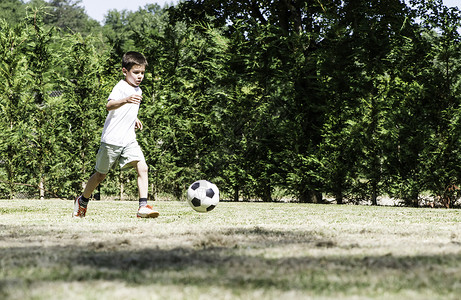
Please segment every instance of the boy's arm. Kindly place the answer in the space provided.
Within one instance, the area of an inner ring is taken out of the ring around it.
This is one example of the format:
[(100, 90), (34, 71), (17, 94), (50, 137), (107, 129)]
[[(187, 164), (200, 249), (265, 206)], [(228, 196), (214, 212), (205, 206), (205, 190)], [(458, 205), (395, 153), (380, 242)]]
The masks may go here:
[(116, 109), (122, 106), (127, 103), (140, 104), (142, 100), (142, 95), (134, 94), (130, 96), (119, 100), (109, 99), (109, 100), (106, 105), (106, 108), (108, 111)]

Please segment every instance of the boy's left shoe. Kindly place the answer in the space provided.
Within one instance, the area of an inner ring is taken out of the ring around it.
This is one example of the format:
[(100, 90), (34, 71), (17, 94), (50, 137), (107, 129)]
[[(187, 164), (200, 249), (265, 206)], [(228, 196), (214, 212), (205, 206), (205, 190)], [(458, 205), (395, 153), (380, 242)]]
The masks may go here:
[(147, 206), (143, 206), (139, 207), (137, 214), (137, 217), (140, 218), (155, 218), (159, 216), (159, 212), (154, 210), (153, 210), (152, 206), (148, 205)]

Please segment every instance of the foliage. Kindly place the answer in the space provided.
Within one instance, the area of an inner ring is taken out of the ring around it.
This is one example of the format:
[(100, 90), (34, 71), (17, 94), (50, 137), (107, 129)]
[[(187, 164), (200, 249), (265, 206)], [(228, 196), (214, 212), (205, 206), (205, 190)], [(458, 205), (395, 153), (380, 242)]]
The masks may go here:
[(86, 36), (91, 33), (96, 34), (101, 26), (96, 20), (90, 19), (86, 13), (84, 8), (80, 6), (81, 0), (32, 0), (26, 5), (35, 9), (39, 8), (43, 10), (42, 18), (44, 24), (53, 26), (67, 33), (79, 33)]
[[(242, 1), (190, 0), (164, 9), (152, 3), (134, 12), (110, 10), (102, 27), (87, 17), (77, 1), (66, 0), (21, 2), (8, 0), (1, 7), (23, 18), (1, 20), (1, 122), (0, 192), (7, 197), (14, 197), (20, 188), (16, 183), (45, 187), (49, 196), (69, 197), (76, 194), (91, 173), (105, 112), (103, 103), (113, 85), (120, 79), (120, 59), (124, 52), (134, 50), (146, 54), (149, 64), (143, 85), (144, 99), (139, 113), (145, 129), (137, 134), (150, 168), (151, 197), (166, 193), (181, 199), (188, 184), (200, 178), (216, 182), (224, 196), (233, 200), (252, 199), (267, 201), (293, 198), (301, 202), (322, 202), (325, 195), (334, 197), (337, 203), (367, 201), (376, 206), (379, 197), (386, 194), (403, 200), (403, 204), (419, 206), (421, 195), (429, 193), (451, 208), (456, 192), (452, 188), (461, 182), (460, 166), (461, 13), (455, 8), (446, 8), (441, 1), (356, 1)], [(102, 194), (116, 196), (122, 184), (127, 194), (136, 194), (135, 182), (115, 171), (101, 187)]]
[(0, 103), (1, 113), (0, 134), (2, 142), (0, 152), (0, 161), (2, 168), (2, 194), (13, 197), (15, 189), (14, 182), (22, 180), (21, 175), (25, 175), (18, 170), (18, 165), (21, 160), (17, 154), (22, 152), (29, 147), (24, 142), (24, 136), (27, 132), (27, 127), (26, 122), (22, 117), (24, 111), (28, 111), (27, 106), (32, 99), (31, 95), (26, 88), (29, 81), (27, 74), (27, 62), (25, 57), (19, 54), (23, 51), (27, 34), (21, 30), (21, 25), (16, 25), (10, 26), (4, 20), (0, 20), (0, 45), (1, 49), (0, 72), (0, 79), (2, 83), (0, 86), (0, 95), (1, 99)]

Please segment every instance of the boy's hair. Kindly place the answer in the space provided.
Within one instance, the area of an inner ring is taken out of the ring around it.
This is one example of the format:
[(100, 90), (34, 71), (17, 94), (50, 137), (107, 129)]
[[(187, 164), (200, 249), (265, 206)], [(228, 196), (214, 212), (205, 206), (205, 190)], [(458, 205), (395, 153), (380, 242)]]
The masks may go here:
[(124, 54), (122, 60), (122, 68), (126, 68), (128, 71), (135, 65), (140, 65), (148, 67), (147, 66), (148, 64), (146, 59), (142, 53), (131, 51)]

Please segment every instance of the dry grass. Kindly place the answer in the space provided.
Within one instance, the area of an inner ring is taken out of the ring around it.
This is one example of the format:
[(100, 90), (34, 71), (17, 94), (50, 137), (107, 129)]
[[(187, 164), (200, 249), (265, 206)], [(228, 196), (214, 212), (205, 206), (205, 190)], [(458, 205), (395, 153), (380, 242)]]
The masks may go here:
[(460, 210), (423, 209), (384, 207), (320, 205), (277, 203), (221, 203), (212, 213), (197, 214), (184, 203), (164, 201), (155, 203), (162, 215), (157, 219), (143, 220), (135, 218), (136, 202), (90, 202), (86, 220), (71, 219), (72, 202), (58, 200), (40, 201), (36, 200), (14, 201), (0, 200), (0, 299), (227, 299), (460, 299), (461, 293), (461, 216)]

